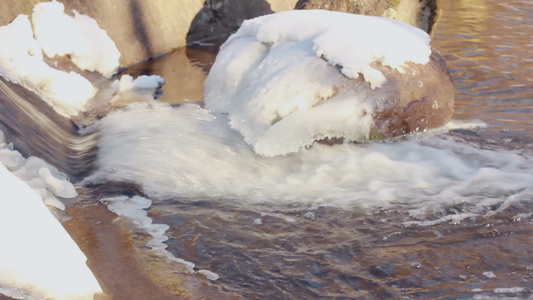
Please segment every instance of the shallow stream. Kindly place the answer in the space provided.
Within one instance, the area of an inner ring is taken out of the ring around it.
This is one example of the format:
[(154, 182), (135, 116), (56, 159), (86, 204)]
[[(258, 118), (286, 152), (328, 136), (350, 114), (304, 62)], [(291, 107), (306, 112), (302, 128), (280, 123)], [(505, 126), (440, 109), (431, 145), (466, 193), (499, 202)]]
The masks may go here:
[[(161, 171), (168, 180), (149, 180), (157, 177), (159, 171), (153, 169), (133, 179), (152, 195), (157, 195), (165, 201), (155, 201), (148, 213), (156, 223), (169, 224), (169, 250), (176, 256), (195, 263), (197, 268), (213, 271), (221, 277), (212, 283), (247, 299), (368, 298), (372, 299), (499, 298), (507, 297), (528, 298), (533, 294), (533, 155), (533, 38), (533, 11), (528, 1), (443, 1), (443, 13), (432, 43), (447, 59), (457, 90), (454, 121), (484, 121), (488, 127), (460, 129), (438, 135), (431, 134), (391, 144), (341, 145), (330, 147), (316, 146), (304, 152), (277, 159), (256, 158), (232, 132), (220, 132), (223, 122), (217, 125), (195, 124), (199, 117), (191, 112), (176, 113), (150, 137), (142, 153), (148, 153), (156, 141), (165, 140), (163, 154), (135, 155), (130, 161), (141, 159), (144, 163), (127, 169), (129, 174), (146, 169), (162, 160), (168, 164)], [(169, 80), (166, 85), (196, 87), (195, 83)], [(114, 157), (104, 169), (122, 167)], [(152, 72), (156, 73), (176, 64), (167, 62)], [(188, 53), (191, 64), (199, 66), (194, 54)], [(177, 99), (172, 96), (163, 100), (175, 103)], [(187, 98), (196, 102), (201, 96)], [(181, 124), (176, 118), (188, 120)], [(128, 119), (137, 119), (133, 113)]]
[[(166, 78), (162, 100), (173, 105), (143, 105), (113, 112), (99, 123), (98, 159), (93, 173), (77, 186), (81, 196), (69, 202), (64, 224), (88, 255), (90, 264), (107, 292), (115, 299), (229, 298), (262, 299), (486, 299), (510, 297), (527, 299), (533, 296), (533, 81), (533, 8), (529, 1), (470, 0), (466, 1), (442, 1), (443, 12), (432, 43), (446, 58), (457, 89), (454, 119), (451, 131), (431, 132), (388, 143), (320, 145), (284, 157), (266, 158), (257, 156), (237, 133), (228, 128), (224, 118), (213, 118), (194, 102), (202, 102), (202, 83), (215, 57), (215, 47), (198, 47), (180, 50), (152, 62), (125, 71), (131, 74), (158, 74)], [(146, 211), (154, 224), (167, 224), (167, 249), (173, 256), (195, 264), (194, 270), (207, 270), (218, 275), (219, 279), (208, 281), (201, 272), (191, 275), (181, 263), (168, 262), (147, 249), (148, 234), (105, 209), (97, 200), (113, 196), (141, 194), (153, 202)]]

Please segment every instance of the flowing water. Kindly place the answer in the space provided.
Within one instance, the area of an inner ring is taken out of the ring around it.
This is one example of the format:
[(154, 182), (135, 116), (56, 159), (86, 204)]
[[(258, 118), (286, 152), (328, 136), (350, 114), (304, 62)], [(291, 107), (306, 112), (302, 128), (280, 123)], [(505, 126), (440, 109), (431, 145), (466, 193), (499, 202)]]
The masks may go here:
[[(451, 131), (426, 133), (392, 143), (320, 145), (284, 157), (266, 158), (256, 156), (239, 134), (228, 128), (224, 117), (211, 115), (193, 102), (201, 102), (203, 79), (215, 57), (211, 48), (179, 50), (148, 65), (140, 65), (126, 71), (132, 74), (158, 74), (167, 78), (162, 99), (175, 106), (138, 104), (130, 109), (112, 112), (97, 125), (99, 153), (94, 172), (79, 185), (80, 197), (74, 202), (69, 202), (67, 212), (72, 218), (64, 223), (88, 255), (90, 264), (107, 292), (117, 299), (228, 298), (261, 299), (482, 299), (505, 298), (527, 299), (533, 297), (533, 119), (533, 8), (527, 0), (442, 1), (443, 13), (432, 43), (446, 58), (457, 88), (456, 107)], [(119, 222), (120, 233), (115, 233), (117, 221), (97, 200), (108, 197), (141, 195), (152, 200), (152, 206), (146, 210), (154, 223), (168, 225), (166, 246), (173, 256), (195, 263), (194, 270), (208, 270), (219, 275), (217, 280), (207, 282), (199, 272), (192, 276), (182, 264), (164, 261), (145, 249), (150, 236), (127, 222)]]
[[(447, 1), (432, 44), (446, 57), (457, 88), (455, 120), (481, 120), (489, 126), (481, 129), (460, 129), (447, 134), (426, 136), (391, 144), (317, 146), (296, 155), (271, 159), (258, 158), (234, 131), (226, 129), (224, 118), (211, 119), (201, 108), (186, 105), (172, 109), (142, 106), (125, 113), (111, 115), (100, 127), (102, 133), (99, 171), (90, 178), (98, 182), (126, 180), (137, 184), (154, 202), (148, 213), (156, 222), (169, 225), (167, 246), (175, 256), (195, 263), (197, 269), (208, 269), (221, 277), (212, 284), (247, 299), (372, 298), (476, 298), (509, 297), (527, 298), (532, 295), (533, 265), (532, 253), (533, 177), (532, 155), (533, 63), (533, 12), (526, 1)], [(150, 71), (169, 78), (167, 85), (196, 89), (198, 85), (164, 75), (177, 65), (170, 57)], [(202, 99), (198, 88), (194, 96), (168, 96), (164, 100), (173, 103)], [(208, 69), (209, 55), (199, 64), (194, 53), (188, 53), (193, 64)], [(155, 121), (136, 121), (149, 114)], [(174, 54), (176, 61), (184, 55)], [(128, 151), (134, 144), (137, 151)]]

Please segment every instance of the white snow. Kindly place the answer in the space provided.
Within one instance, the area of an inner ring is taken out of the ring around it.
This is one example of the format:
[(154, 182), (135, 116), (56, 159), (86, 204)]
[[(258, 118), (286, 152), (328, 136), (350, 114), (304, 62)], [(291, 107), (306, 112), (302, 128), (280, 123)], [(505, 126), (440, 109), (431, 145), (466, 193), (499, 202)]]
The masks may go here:
[(79, 74), (73, 72), (67, 73), (50, 67), (44, 62), (41, 50), (38, 43), (34, 38), (29, 19), (27, 15), (20, 15), (9, 24), (4, 26), (0, 26), (0, 39), (2, 42), (0, 49), (0, 75), (4, 77), (11, 82), (19, 84), (34, 92), (56, 109), (61, 114), (65, 116), (77, 115), (83, 109), (86, 102), (95, 95), (96, 90), (90, 82)]
[(142, 75), (138, 77), (133, 81), (134, 86), (140, 89), (156, 89), (162, 87), (165, 81), (163, 77), (156, 75)]
[[(377, 92), (385, 81), (384, 75), (372, 65), (376, 63), (404, 72), (402, 66), (407, 62), (426, 64), (431, 53), (430, 37), (421, 30), (400, 22), (384, 18), (317, 10), (295, 10), (268, 15), (245, 21), (239, 30), (223, 44), (205, 83), (205, 107), (213, 113), (228, 113), (231, 127), (239, 131), (256, 152), (265, 156), (285, 155), (310, 145), (316, 140), (328, 137), (342, 137), (348, 140), (367, 140), (373, 121), (372, 114), (374, 106), (382, 95)], [(342, 86), (356, 86), (351, 79), (361, 76), (370, 84), (371, 88), (363, 86), (347, 89)]]
[[(66, 117), (78, 115), (80, 111), (86, 111), (88, 101), (94, 97), (98, 91), (91, 82), (79, 74), (74, 72), (67, 73), (51, 67), (43, 61), (41, 46), (48, 56), (61, 55), (69, 55), (76, 64), (82, 69), (101, 72), (107, 76), (111, 76), (118, 67), (118, 61), (120, 54), (110, 39), (103, 30), (99, 29), (95, 21), (86, 16), (75, 13), (75, 18), (63, 13), (64, 7), (60, 2), (46, 2), (35, 5), (33, 17), (35, 35), (39, 38), (39, 42), (33, 38), (32, 28), (28, 16), (20, 15), (11, 23), (5, 26), (0, 26), (0, 38), (3, 42), (0, 52), (0, 75), (10, 81), (21, 85), (34, 92), (53, 107), (60, 114)], [(114, 106), (122, 105), (134, 101), (153, 101), (155, 92), (164, 84), (164, 79), (156, 75), (147, 76), (143, 75), (134, 79), (130, 75), (125, 75), (113, 82), (111, 89), (102, 103), (109, 103)]]
[(112, 85), (112, 96), (110, 102), (110, 104), (114, 106), (121, 105), (136, 101), (143, 102), (148, 102), (153, 101), (156, 90), (162, 87), (165, 81), (161, 76), (155, 75), (142, 75), (134, 79), (129, 75), (122, 75), (120, 80), (115, 80)]
[(525, 288), (521, 287), (513, 287), (509, 288), (496, 288), (492, 291), (497, 294), (505, 293), (516, 294), (521, 293), (525, 291)]
[(16, 151), (10, 149), (10, 145), (6, 145), (1, 133), (0, 150), (0, 212), (0, 237), (2, 245), (0, 252), (0, 293), (10, 296), (24, 296), (26, 300), (34, 297), (52, 299), (92, 299), (94, 294), (102, 291), (99, 284), (86, 264), (87, 259), (59, 222), (50, 212), (43, 201), (65, 208), (55, 196), (72, 197), (76, 195), (73, 185), (53, 167), (38, 158), (32, 157), (25, 159)]
[[(64, 13), (64, 5), (56, 1), (40, 3), (34, 6), (32, 15), (33, 29), (28, 16), (24, 15), (17, 16), (12, 23), (0, 27), (0, 39), (3, 43), (0, 47), (0, 75), (12, 82), (21, 85), (34, 92), (55, 109), (58, 113), (67, 118), (78, 115), (80, 111), (86, 111), (88, 101), (94, 97), (98, 90), (89, 80), (75, 72), (64, 72), (50, 66), (44, 61), (43, 52), (49, 57), (68, 55), (71, 60), (82, 70), (96, 71), (110, 78), (116, 72), (119, 66), (120, 53), (115, 44), (103, 29), (99, 27), (95, 20), (86, 15), (73, 11), (74, 17)], [(155, 90), (154, 86), (164, 84), (162, 78), (150, 77), (136, 79), (135, 87), (148, 95), (150, 89)]]
[(96, 71), (107, 77), (111, 77), (117, 70), (119, 66), (119, 60), (121, 55), (113, 40), (108, 36), (105, 30), (101, 29), (95, 20), (86, 15), (81, 14), (73, 10), (74, 17), (64, 13), (65, 8), (63, 4), (56, 1), (44, 2), (35, 5), (33, 9), (32, 18), (35, 36), (45, 54), (49, 57), (69, 55), (73, 62), (82, 70)]
[(485, 271), (487, 272), (483, 272), (482, 275), (488, 278), (496, 278), (496, 274), (495, 276), (494, 272), (490, 271)]

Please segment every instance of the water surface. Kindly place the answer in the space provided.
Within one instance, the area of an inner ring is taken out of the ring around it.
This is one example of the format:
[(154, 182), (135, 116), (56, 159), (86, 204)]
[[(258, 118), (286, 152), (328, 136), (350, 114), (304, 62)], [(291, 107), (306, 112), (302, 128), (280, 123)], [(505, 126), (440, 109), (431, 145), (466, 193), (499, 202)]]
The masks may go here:
[[(162, 100), (173, 105), (140, 105), (133, 109), (115, 111), (99, 123), (98, 152), (94, 174), (77, 186), (80, 195), (76, 201), (68, 201), (65, 225), (89, 258), (89, 263), (108, 295), (114, 299), (179, 298), (310, 299), (481, 299), (511, 297), (526, 299), (533, 295), (533, 123), (531, 116), (533, 109), (533, 9), (528, 1), (477, 0), (473, 1), (443, 1), (443, 13), (432, 43), (446, 58), (457, 88), (454, 122), (456, 129), (463, 121), (482, 120), (488, 127), (469, 126), (447, 132), (425, 134), (392, 143), (321, 145), (288, 156), (269, 159), (257, 156), (235, 131), (228, 128), (224, 117), (212, 117), (196, 104), (177, 105), (181, 103), (201, 102), (203, 81), (214, 59), (213, 48), (182, 49), (152, 62), (125, 71), (132, 74), (159, 74), (167, 79)], [(151, 199), (154, 204), (147, 210), (154, 223), (169, 225), (167, 246), (174, 256), (195, 263), (195, 270), (205, 269), (218, 274), (219, 280), (209, 281), (200, 273), (191, 274), (182, 266), (164, 260), (146, 246), (151, 237), (122, 218), (117, 218), (97, 201), (106, 197), (140, 194)], [(70, 148), (65, 140), (43, 148)]]
[[(267, 159), (255, 157), (234, 132), (224, 130), (224, 120), (207, 120), (179, 108), (167, 118), (164, 126), (154, 124), (150, 134), (124, 129), (117, 134), (128, 137), (141, 151), (128, 153), (127, 166), (111, 153), (100, 167), (103, 172), (115, 170), (115, 175), (95, 177), (101, 180), (126, 180), (138, 184), (155, 202), (148, 212), (155, 222), (169, 225), (169, 250), (176, 256), (195, 263), (197, 269), (208, 269), (221, 276), (213, 285), (248, 299), (307, 299), (311, 298), (362, 299), (439, 299), (511, 297), (526, 299), (532, 295), (533, 265), (533, 196), (530, 186), (532, 181), (533, 77), (533, 10), (527, 1), (443, 1), (443, 13), (432, 44), (446, 57), (458, 92), (454, 120), (483, 120), (488, 127), (462, 129), (439, 135), (428, 135), (390, 144), (319, 146), (285, 158)], [(115, 120), (134, 126), (134, 113)], [(178, 84), (180, 79), (169, 77), (166, 84)], [(166, 98), (171, 103), (190, 102)], [(159, 70), (173, 64), (168, 60)]]

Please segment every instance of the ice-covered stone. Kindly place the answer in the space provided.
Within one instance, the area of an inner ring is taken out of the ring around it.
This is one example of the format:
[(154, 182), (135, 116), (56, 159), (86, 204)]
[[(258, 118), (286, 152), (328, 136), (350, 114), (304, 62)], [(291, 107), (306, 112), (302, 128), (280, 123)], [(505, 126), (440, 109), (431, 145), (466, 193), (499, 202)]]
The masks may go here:
[(245, 21), (239, 30), (227, 40), (221, 49), (205, 83), (205, 107), (212, 112), (228, 114), (230, 126), (240, 132), (257, 153), (266, 156), (282, 155), (297, 151), (320, 140), (331, 140), (360, 141), (393, 137), (444, 125), (451, 117), (453, 109), (454, 87), (443, 59), (429, 44), (430, 38), (426, 33), (419, 29), (391, 19), (318, 10), (282, 12)]

